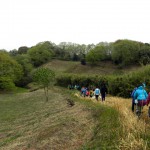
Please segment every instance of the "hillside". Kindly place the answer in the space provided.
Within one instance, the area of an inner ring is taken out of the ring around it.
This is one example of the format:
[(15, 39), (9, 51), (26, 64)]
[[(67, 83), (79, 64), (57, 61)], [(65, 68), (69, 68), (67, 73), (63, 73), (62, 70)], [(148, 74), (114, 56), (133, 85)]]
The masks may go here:
[(111, 74), (121, 74), (132, 71), (139, 69), (140, 69), (140, 66), (130, 66), (123, 69), (118, 69), (118, 67), (110, 62), (102, 62), (98, 64), (100, 65), (93, 65), (93, 66), (89, 64), (85, 65), (81, 65), (81, 63), (79, 62), (71, 61), (55, 60), (55, 59), (53, 60), (48, 63), (43, 66), (45, 66), (53, 70), (58, 73), (68, 73), (81, 74), (85, 74), (89, 75), (98, 74), (106, 75)]
[[(37, 150), (48, 150), (46, 149), (58, 150), (91, 149), (116, 149), (137, 150), (146, 149), (150, 148), (150, 133), (149, 118), (147, 118), (147, 107), (144, 108), (144, 114), (143, 112), (142, 117), (139, 121), (131, 111), (130, 108), (131, 99), (126, 99), (108, 96), (105, 103), (97, 102), (93, 99), (80, 97), (78, 92), (74, 90), (72, 91), (64, 89), (58, 87), (54, 87), (49, 90), (49, 101), (45, 102), (44, 94), (43, 89), (32, 92), (28, 92), (12, 94), (1, 94), (0, 97), (0, 149), (7, 150)], [(67, 104), (67, 99), (72, 99), (75, 103), (75, 105), (71, 107)]]
[(61, 89), (54, 88), (49, 91), (49, 101), (45, 102), (43, 90), (39, 90), (34, 92), (29, 92), (14, 94), (4, 94), (0, 96), (0, 104), (1, 102), (0, 109), (0, 149), (9, 150), (14, 150), (19, 149), (23, 150), (32, 149), (38, 149), (43, 150), (50, 149), (54, 149), (58, 150), (63, 149), (76, 149), (80, 147), (87, 140), (92, 136), (92, 129), (94, 125), (94, 121), (90, 112), (85, 106), (77, 102), (73, 107), (68, 106), (67, 101), (68, 96), (67, 96), (61, 92)]

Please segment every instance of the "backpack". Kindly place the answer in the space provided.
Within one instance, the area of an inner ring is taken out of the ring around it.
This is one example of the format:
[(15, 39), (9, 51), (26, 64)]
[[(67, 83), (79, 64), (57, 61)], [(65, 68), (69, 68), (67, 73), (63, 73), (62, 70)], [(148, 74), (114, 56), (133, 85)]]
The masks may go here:
[(99, 95), (100, 94), (100, 90), (99, 89), (95, 89), (95, 95)]

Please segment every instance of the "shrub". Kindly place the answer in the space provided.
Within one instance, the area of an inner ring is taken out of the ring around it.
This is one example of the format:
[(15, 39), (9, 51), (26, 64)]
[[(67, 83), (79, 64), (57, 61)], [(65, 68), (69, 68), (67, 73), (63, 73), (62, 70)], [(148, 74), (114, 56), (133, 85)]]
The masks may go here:
[(11, 79), (7, 77), (0, 77), (0, 88), (1, 90), (5, 90), (6, 91), (11, 90), (15, 88), (15, 84), (13, 83), (12, 79)]

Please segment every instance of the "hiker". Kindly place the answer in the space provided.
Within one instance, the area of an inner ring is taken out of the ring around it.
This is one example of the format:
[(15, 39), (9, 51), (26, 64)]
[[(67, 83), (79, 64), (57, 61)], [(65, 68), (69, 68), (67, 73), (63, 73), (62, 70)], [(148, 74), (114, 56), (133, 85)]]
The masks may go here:
[(81, 95), (85, 97), (87, 92), (87, 88), (86, 87), (82, 87), (81, 91)]
[(82, 87), (81, 90), (81, 96), (83, 96), (85, 91), (85, 87)]
[(95, 97), (98, 102), (98, 98), (100, 94), (100, 89), (97, 87), (94, 92)]
[(105, 101), (105, 97), (107, 93), (107, 88), (105, 84), (103, 84), (100, 90), (101, 94), (102, 102)]
[(90, 93), (88, 89), (86, 89), (86, 95), (87, 97), (91, 94)]
[(134, 112), (134, 107), (135, 103), (134, 94), (137, 89), (137, 87), (135, 87), (131, 94), (132, 100), (132, 112)]
[(91, 99), (94, 95), (94, 91), (92, 89), (89, 91), (90, 93), (89, 97), (90, 95)]
[(148, 106), (150, 102), (150, 91), (148, 94), (146, 105)]
[(138, 102), (137, 105), (140, 106), (145, 106), (147, 103), (148, 94), (147, 93), (145, 89), (144, 90), (145, 84), (141, 84), (141, 86), (140, 84), (134, 93), (133, 98), (134, 96), (134, 100), (138, 99), (137, 100)]

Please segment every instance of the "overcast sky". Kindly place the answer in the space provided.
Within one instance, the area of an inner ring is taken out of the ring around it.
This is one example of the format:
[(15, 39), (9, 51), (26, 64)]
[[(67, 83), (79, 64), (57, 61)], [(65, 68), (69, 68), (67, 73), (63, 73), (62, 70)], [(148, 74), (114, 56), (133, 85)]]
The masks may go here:
[(58, 44), (61, 42), (71, 42), (81, 44), (89, 44), (93, 43), (96, 44), (100, 42), (113, 42), (119, 39), (127, 39), (150, 43), (150, 0), (0, 0), (0, 49), (4, 49), (8, 50), (17, 49), (21, 46), (27, 46), (29, 47), (43, 41), (50, 41)]

